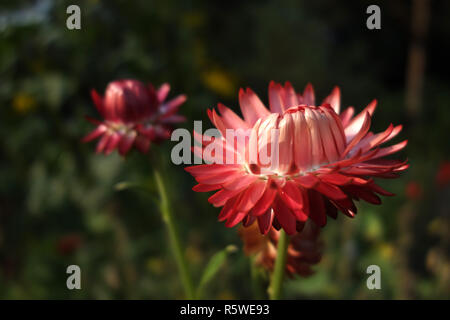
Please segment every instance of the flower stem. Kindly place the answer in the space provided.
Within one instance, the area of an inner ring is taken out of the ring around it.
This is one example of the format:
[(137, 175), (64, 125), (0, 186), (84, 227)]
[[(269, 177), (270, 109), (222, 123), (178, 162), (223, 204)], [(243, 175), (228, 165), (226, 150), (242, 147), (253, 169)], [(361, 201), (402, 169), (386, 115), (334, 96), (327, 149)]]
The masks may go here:
[(155, 169), (154, 173), (158, 191), (160, 195), (160, 208), (163, 220), (167, 226), (172, 249), (179, 271), (182, 282), (184, 287), (185, 293), (187, 299), (195, 299), (194, 287), (182, 247), (180, 241), (179, 233), (172, 214), (169, 201), (163, 180), (159, 172)]
[(289, 241), (289, 237), (282, 228), (280, 231), (280, 236), (278, 240), (277, 249), (277, 255), (275, 263), (274, 272), (273, 270), (271, 281), (268, 292), (270, 300), (277, 300), (281, 298), (281, 292), (283, 280), (284, 276), (287, 257), (287, 252)]

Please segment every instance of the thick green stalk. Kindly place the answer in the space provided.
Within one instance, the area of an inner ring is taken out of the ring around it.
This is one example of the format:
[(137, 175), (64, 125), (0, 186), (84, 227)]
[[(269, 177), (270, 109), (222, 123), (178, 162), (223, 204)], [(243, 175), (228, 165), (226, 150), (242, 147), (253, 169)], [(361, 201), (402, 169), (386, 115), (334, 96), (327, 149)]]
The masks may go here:
[(182, 282), (185, 290), (185, 294), (187, 299), (195, 299), (194, 286), (192, 280), (182, 247), (177, 227), (173, 216), (171, 210), (169, 201), (162, 177), (156, 169), (154, 173), (157, 186), (160, 196), (160, 208), (163, 220), (167, 226), (172, 249), (179, 271)]
[(277, 255), (275, 263), (274, 272), (273, 270), (271, 281), (268, 292), (271, 300), (277, 300), (281, 298), (281, 292), (283, 280), (285, 272), (286, 263), (287, 257), (287, 252), (289, 241), (289, 237), (282, 228), (280, 231), (280, 236), (278, 240), (277, 249)]

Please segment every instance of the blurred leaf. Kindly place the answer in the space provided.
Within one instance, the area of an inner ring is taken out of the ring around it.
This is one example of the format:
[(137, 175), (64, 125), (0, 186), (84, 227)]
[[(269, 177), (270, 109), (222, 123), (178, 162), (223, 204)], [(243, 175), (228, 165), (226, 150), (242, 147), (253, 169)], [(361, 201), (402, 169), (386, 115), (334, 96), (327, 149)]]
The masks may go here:
[(197, 290), (197, 297), (200, 298), (202, 294), (202, 291), (207, 284), (211, 281), (225, 263), (228, 256), (232, 253), (236, 252), (237, 248), (233, 245), (230, 245), (225, 248), (212, 256), (206, 267), (204, 271)]
[(117, 182), (114, 186), (114, 189), (117, 191), (121, 191), (134, 188), (143, 188), (145, 187), (140, 184), (135, 182), (123, 181), (118, 183)]

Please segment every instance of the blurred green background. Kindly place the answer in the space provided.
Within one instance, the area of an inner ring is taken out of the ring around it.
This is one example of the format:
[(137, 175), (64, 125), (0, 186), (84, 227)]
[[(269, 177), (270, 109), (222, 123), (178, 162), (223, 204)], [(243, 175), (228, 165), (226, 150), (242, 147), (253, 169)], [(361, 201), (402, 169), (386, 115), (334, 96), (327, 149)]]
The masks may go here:
[[(252, 290), (249, 259), (242, 254), (240, 240), (235, 229), (229, 229), (216, 221), (219, 210), (207, 202), (208, 195), (191, 192), (194, 180), (182, 167), (167, 162), (174, 142), (166, 141), (143, 156), (135, 151), (124, 160), (115, 153), (108, 157), (94, 154), (95, 143), (83, 144), (79, 141), (93, 126), (82, 118), (87, 115), (99, 118), (88, 93), (93, 87), (102, 93), (109, 81), (120, 78), (134, 78), (158, 85), (168, 81), (172, 87), (171, 97), (184, 92), (189, 98), (180, 111), (189, 119), (185, 126), (191, 130), (194, 120), (204, 120), (204, 128), (211, 127), (205, 111), (220, 102), (238, 111), (238, 87), (249, 86), (266, 102), (268, 81), (291, 81), (298, 91), (312, 81), (320, 101), (336, 84), (341, 87), (344, 106), (353, 105), (359, 111), (375, 97), (380, 102), (373, 121), (374, 131), (383, 130), (391, 123), (404, 125), (404, 130), (396, 142), (409, 138), (409, 146), (395, 157), (410, 160), (411, 168), (399, 179), (380, 182), (382, 186), (398, 195), (392, 198), (384, 198), (381, 206), (359, 204), (359, 213), (354, 220), (341, 215), (336, 221), (330, 219), (322, 234), (327, 248), (314, 276), (306, 279), (298, 278), (286, 282), (285, 297), (292, 299), (413, 299), (450, 299), (449, 221), (450, 207), (449, 159), (450, 98), (448, 53), (450, 49), (450, 2), (441, 0), (339, 2), (335, 1), (214, 1), (203, 0), (181, 1), (76, 1), (81, 9), (81, 30), (68, 30), (66, 9), (73, 1), (1, 1), (0, 10), (0, 299), (112, 299), (152, 299), (183, 298), (183, 293), (164, 227), (152, 193), (138, 187), (118, 191), (117, 184), (125, 181), (154, 189), (152, 166), (163, 166), (175, 214), (178, 220), (188, 259), (197, 280), (212, 254), (233, 243), (241, 250), (231, 255), (217, 277), (205, 289), (205, 297), (212, 299), (249, 298), (257, 296)], [(82, 271), (82, 291), (66, 289), (66, 266), (78, 264)], [(380, 265), (382, 274), (382, 290), (368, 290), (366, 268), (372, 264)], [(366, 9), (371, 3), (381, 6), (382, 30), (368, 30)]]

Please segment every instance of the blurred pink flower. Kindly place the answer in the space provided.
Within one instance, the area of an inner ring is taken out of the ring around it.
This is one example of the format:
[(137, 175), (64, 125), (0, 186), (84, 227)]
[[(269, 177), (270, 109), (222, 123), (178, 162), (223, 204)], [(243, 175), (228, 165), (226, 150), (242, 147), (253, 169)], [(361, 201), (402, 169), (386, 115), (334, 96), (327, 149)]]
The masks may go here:
[(423, 194), (423, 190), (422, 185), (415, 181), (411, 181), (409, 182), (408, 182), (405, 189), (405, 193), (407, 197), (411, 200), (417, 200), (421, 199)]
[[(357, 210), (353, 201), (361, 199), (374, 204), (382, 203), (377, 194), (388, 196), (394, 195), (374, 183), (372, 177), (393, 178), (408, 167), (407, 161), (382, 159), (404, 148), (407, 140), (382, 149), (380, 145), (392, 139), (401, 131), (402, 127), (390, 125), (384, 132), (376, 133), (369, 132), (372, 116), (376, 106), (376, 100), (372, 101), (362, 112), (353, 117), (354, 107), (349, 107), (340, 113), (340, 91), (338, 87), (317, 107), (313, 87), (308, 83), (302, 95), (298, 94), (288, 82), (283, 86), (272, 81), (269, 85), (269, 111), (251, 89), (239, 91), (239, 101), (244, 120), (222, 104), (217, 105), (220, 114), (213, 110), (208, 112), (210, 119), (223, 136), (215, 141), (196, 133), (196, 139), (203, 144), (203, 148), (194, 148), (194, 152), (205, 158), (205, 149), (212, 143), (234, 153), (237, 158), (245, 159), (242, 163), (228, 164), (205, 164), (186, 168), (195, 178), (199, 184), (192, 189), (199, 192), (218, 190), (208, 201), (217, 207), (223, 207), (218, 218), (228, 227), (232, 227), (241, 222), (247, 227), (257, 220), (261, 233), (267, 234), (272, 226), (283, 229), (290, 235), (302, 229), (305, 222), (310, 218), (319, 226), (325, 226), (328, 216), (336, 219), (338, 210), (352, 218)], [(278, 161), (269, 168), (261, 160), (262, 153), (274, 142), (278, 145)], [(244, 143), (235, 143), (236, 139), (226, 139), (226, 129), (241, 129), (246, 138)]]
[(445, 161), (441, 163), (441, 164), (436, 175), (436, 182), (439, 187), (443, 187), (449, 184), (450, 182), (450, 161)]
[(98, 127), (85, 137), (82, 141), (87, 142), (100, 137), (96, 150), (97, 153), (109, 154), (117, 148), (121, 155), (126, 155), (134, 145), (140, 152), (145, 153), (149, 150), (151, 142), (156, 142), (170, 138), (171, 124), (185, 121), (184, 117), (177, 114), (179, 107), (186, 99), (185, 95), (180, 95), (169, 101), (165, 102), (170, 89), (169, 84), (165, 83), (156, 91), (151, 84), (147, 86), (140, 81), (127, 79), (111, 82), (106, 89), (105, 96), (101, 97), (94, 89), (91, 93), (92, 98), (97, 109), (104, 121), (87, 118)]
[(72, 254), (78, 249), (82, 246), (83, 240), (80, 234), (76, 233), (71, 233), (65, 235), (58, 239), (57, 246), (57, 250), (59, 254), (64, 255), (68, 255)]

